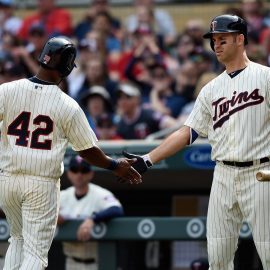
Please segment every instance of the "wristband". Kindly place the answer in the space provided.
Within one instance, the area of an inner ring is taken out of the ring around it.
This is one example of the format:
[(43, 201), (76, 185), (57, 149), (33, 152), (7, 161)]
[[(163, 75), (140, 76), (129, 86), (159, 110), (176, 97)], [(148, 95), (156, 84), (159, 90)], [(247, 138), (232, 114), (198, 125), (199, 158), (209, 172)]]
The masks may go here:
[(153, 165), (153, 164), (150, 158), (149, 154), (145, 154), (147, 155), (143, 155), (142, 157), (144, 161), (148, 168), (152, 167)]
[(117, 168), (118, 164), (118, 162), (116, 160), (112, 159), (111, 158), (111, 162), (110, 165), (106, 168), (109, 170), (115, 170)]

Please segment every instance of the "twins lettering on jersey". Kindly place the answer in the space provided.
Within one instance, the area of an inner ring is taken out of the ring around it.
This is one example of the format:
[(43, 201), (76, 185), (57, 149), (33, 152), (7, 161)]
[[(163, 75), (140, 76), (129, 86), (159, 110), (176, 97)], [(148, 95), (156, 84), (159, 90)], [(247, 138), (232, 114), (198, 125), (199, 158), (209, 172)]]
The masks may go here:
[(259, 94), (259, 89), (256, 89), (249, 93), (246, 91), (238, 93), (235, 90), (231, 99), (227, 99), (226, 97), (222, 97), (212, 103), (212, 105), (214, 109), (214, 115), (213, 120), (214, 124), (213, 126), (214, 130), (217, 128), (221, 127), (233, 114), (238, 112), (239, 111), (247, 108), (261, 103), (264, 101), (264, 97)]

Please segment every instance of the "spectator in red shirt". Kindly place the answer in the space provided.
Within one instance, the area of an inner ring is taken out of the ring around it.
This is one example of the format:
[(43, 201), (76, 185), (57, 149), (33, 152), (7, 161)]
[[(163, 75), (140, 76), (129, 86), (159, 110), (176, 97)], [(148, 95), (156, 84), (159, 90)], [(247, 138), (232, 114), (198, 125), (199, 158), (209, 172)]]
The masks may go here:
[(28, 40), (29, 30), (33, 24), (40, 24), (44, 26), (49, 37), (60, 35), (64, 35), (69, 36), (72, 34), (72, 21), (71, 14), (67, 10), (56, 7), (55, 0), (37, 0), (37, 12), (25, 18), (19, 31), (18, 34), (19, 37), (25, 40)]

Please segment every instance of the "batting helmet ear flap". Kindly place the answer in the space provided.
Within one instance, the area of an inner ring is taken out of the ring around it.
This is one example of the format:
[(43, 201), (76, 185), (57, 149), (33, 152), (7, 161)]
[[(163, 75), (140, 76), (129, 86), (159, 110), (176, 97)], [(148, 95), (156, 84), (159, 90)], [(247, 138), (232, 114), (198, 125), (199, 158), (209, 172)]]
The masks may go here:
[(76, 51), (75, 47), (67, 47), (62, 51), (60, 59), (57, 70), (58, 69), (62, 77), (64, 77), (68, 76), (76, 65), (74, 62), (76, 57)]

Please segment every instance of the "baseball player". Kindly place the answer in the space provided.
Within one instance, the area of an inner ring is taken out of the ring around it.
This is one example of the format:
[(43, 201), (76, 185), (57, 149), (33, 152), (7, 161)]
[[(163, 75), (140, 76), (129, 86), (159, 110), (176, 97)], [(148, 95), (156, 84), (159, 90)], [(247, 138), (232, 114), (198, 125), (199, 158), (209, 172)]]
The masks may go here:
[(63, 159), (68, 143), (88, 162), (96, 166), (112, 170), (114, 174), (123, 176), (125, 180), (131, 183), (137, 183), (141, 181), (140, 176), (130, 165), (135, 160), (123, 159), (114, 160), (107, 156), (97, 145), (96, 137), (90, 127), (82, 110), (74, 100), (61, 91), (58, 85), (63, 78), (69, 75), (75, 65), (76, 48), (69, 40), (63, 37), (56, 37), (47, 41), (39, 58), (40, 67), (37, 75), (29, 79), (23, 79), (0, 85), (0, 121), (3, 121), (0, 146), (1, 151), (0, 162), (0, 206), (5, 213), (10, 226), (10, 244), (6, 256), (4, 270), (42, 270), (47, 266), (47, 254), (52, 241), (57, 221), (59, 205), (59, 178), (63, 171)]
[(89, 164), (84, 161), (79, 155), (70, 160), (67, 176), (72, 184), (72, 186), (60, 192), (60, 207), (58, 223), (62, 223), (68, 220), (82, 220), (82, 222), (78, 229), (77, 234), (78, 242), (63, 242), (63, 250), (66, 257), (66, 270), (98, 270), (97, 242), (93, 241), (88, 241), (90, 238), (90, 232), (96, 222), (106, 221), (114, 217), (118, 217), (123, 215), (123, 209), (120, 203), (110, 191), (92, 183), (91, 182), (94, 176), (94, 172)]
[(207, 222), (207, 231), (209, 266), (211, 270), (234, 270), (233, 261), (240, 230), (243, 220), (247, 221), (252, 231), (255, 244), (265, 270), (270, 269), (270, 232), (269, 228), (270, 212), (270, 183), (257, 181), (255, 175), (258, 170), (270, 168), (269, 158), (270, 154), (270, 68), (250, 61), (246, 55), (245, 46), (248, 42), (247, 35), (247, 24), (243, 19), (237, 16), (224, 14), (216, 17), (212, 20), (209, 32), (205, 34), (204, 38), (210, 39), (210, 44), (220, 62), (225, 65), (226, 70), (202, 88), (194, 107), (184, 126), (169, 136), (156, 148), (149, 153), (141, 157), (126, 153), (127, 157), (137, 157), (137, 162), (132, 165), (142, 173), (153, 164), (173, 155), (187, 145), (191, 144), (198, 136), (207, 137), (212, 147), (212, 158), (216, 163), (210, 197)]

